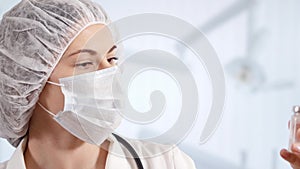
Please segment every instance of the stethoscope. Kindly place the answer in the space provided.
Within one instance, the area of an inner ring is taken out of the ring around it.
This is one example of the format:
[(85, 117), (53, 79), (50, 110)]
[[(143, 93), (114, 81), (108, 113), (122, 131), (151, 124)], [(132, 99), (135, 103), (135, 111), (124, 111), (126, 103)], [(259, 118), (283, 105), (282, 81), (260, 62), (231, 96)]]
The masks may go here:
[(128, 150), (133, 157), (138, 168), (139, 169), (144, 169), (144, 168), (140, 159), (137, 153), (134, 149), (126, 140), (119, 136), (113, 133), (113, 134), (116, 138), (118, 141), (119, 142)]

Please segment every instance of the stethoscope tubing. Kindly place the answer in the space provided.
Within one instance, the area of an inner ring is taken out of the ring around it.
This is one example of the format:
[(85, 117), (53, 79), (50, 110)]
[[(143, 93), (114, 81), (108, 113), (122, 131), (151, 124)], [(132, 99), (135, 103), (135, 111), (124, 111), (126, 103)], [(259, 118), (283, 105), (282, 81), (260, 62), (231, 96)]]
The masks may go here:
[(144, 169), (143, 165), (137, 153), (134, 149), (126, 140), (119, 136), (113, 133), (113, 134), (116, 138), (123, 146), (127, 148), (127, 149), (133, 157), (138, 168), (139, 169)]

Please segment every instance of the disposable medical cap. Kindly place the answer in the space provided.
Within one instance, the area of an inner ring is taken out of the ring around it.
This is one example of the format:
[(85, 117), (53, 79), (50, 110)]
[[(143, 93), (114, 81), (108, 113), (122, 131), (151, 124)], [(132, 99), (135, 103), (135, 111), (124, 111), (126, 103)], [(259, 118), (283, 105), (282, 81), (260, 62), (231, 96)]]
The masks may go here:
[(40, 94), (46, 82), (53, 70), (65, 51), (72, 41), (83, 29), (90, 25), (99, 23), (106, 24), (110, 22), (104, 10), (97, 3), (87, 0), (23, 0), (5, 14), (2, 19), (0, 26), (0, 137), (7, 139), (13, 146), (18, 146), (22, 138), (27, 134), (28, 124)]

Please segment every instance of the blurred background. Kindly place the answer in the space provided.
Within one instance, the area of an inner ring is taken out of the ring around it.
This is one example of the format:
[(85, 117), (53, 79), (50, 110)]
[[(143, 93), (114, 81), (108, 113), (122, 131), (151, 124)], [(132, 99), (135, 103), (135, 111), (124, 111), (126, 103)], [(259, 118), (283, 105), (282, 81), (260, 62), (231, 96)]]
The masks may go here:
[[(195, 126), (193, 130), (179, 146), (193, 158), (198, 169), (287, 169), (291, 167), (279, 157), (279, 150), (287, 147), (289, 133), (287, 125), (292, 113), (292, 106), (300, 103), (300, 92), (298, 75), (300, 71), (300, 49), (298, 45), (300, 41), (300, 0), (224, 0), (220, 1), (214, 0), (188, 0), (184, 1), (176, 0), (154, 0), (150, 1), (128, 0), (118, 1), (98, 0), (113, 21), (130, 15), (144, 13), (159, 13), (172, 15), (184, 20), (199, 28), (207, 37), (216, 51), (223, 66), (226, 78), (227, 98), (222, 120), (213, 136), (204, 144), (199, 144), (199, 140), (201, 124)], [(0, 139), (0, 162), (4, 161), (9, 159), (14, 150), (5, 140)], [(146, 41), (142, 41), (133, 46), (139, 39), (133, 40), (126, 50), (132, 51), (144, 46), (150, 47), (154, 44), (161, 47), (165, 43), (160, 43), (150, 38)], [(15, 0), (0, 0), (0, 11), (1, 15), (19, 1)], [(145, 132), (160, 132), (149, 129), (137, 130), (133, 128), (131, 138)], [(201, 96), (206, 104), (205, 98), (211, 98), (211, 93), (203, 92)], [(180, 51), (183, 60), (189, 57), (184, 51)], [(209, 84), (209, 79), (204, 77), (208, 82), (202, 81), (200, 77), (200, 83)], [(194, 74), (199, 76), (203, 74), (195, 69)], [(122, 132), (126, 126), (124, 124), (118, 132)], [(200, 119), (198, 123), (205, 122), (205, 119)], [(193, 63), (186, 62), (193, 68)]]

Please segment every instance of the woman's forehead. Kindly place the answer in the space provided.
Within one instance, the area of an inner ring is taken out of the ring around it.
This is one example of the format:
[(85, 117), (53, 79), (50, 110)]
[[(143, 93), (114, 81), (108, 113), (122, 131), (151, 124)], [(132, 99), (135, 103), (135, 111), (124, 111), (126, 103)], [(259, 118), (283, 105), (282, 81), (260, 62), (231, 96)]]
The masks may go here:
[(71, 54), (79, 50), (84, 49), (93, 50), (97, 52), (99, 54), (104, 54), (110, 49), (114, 46), (113, 34), (107, 26), (103, 24), (96, 24), (88, 27), (83, 30), (74, 40), (70, 45), (66, 51), (64, 55), (64, 57), (66, 57)]

